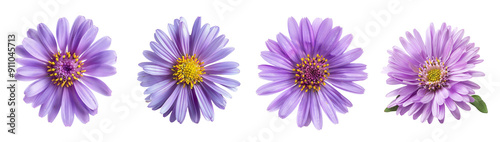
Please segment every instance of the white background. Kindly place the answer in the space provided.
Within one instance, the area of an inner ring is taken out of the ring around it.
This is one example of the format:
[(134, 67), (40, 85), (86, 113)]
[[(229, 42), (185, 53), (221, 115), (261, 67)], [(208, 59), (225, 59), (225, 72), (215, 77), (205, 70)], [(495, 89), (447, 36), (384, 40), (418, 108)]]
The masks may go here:
[[(112, 39), (111, 49), (116, 51), (118, 56), (117, 74), (103, 79), (113, 91), (112, 96), (108, 97), (96, 94), (99, 105), (99, 113), (84, 125), (76, 118), (72, 127), (64, 127), (59, 115), (53, 123), (48, 123), (46, 118), (38, 117), (39, 108), (34, 108), (22, 101), (24, 89), (30, 82), (20, 82), (18, 91), (18, 134), (12, 135), (6, 132), (7, 97), (5, 88), (1, 90), (0, 112), (1, 116), (0, 141), (74, 141), (78, 142), (95, 141), (217, 141), (223, 142), (284, 141), (372, 141), (417, 142), (466, 141), (499, 141), (500, 124), (499, 103), (500, 76), (498, 67), (500, 30), (498, 2), (418, 1), (414, 0), (346, 1), (299, 1), (257, 0), (251, 1), (233, 0), (165, 1), (129, 2), (117, 1), (72, 1), (62, 0), (18, 1), (11, 0), (0, 2), (2, 49), (0, 53), (2, 76), (6, 73), (6, 32), (17, 32), (23, 36), (28, 28), (35, 28), (36, 24), (43, 22), (55, 33), (58, 18), (67, 17), (71, 24), (79, 14), (91, 19), (100, 29), (98, 37), (109, 35)], [(278, 95), (266, 96), (258, 96), (255, 92), (258, 87), (267, 82), (258, 78), (258, 65), (266, 63), (260, 56), (260, 52), (267, 50), (264, 42), (268, 39), (274, 39), (280, 31), (288, 35), (287, 20), (291, 16), (299, 19), (303, 17), (316, 18), (332, 18), (335, 25), (344, 27), (344, 34), (352, 33), (355, 39), (349, 48), (362, 47), (365, 53), (355, 62), (368, 64), (368, 79), (359, 83), (366, 89), (365, 94), (360, 95), (342, 92), (354, 105), (347, 114), (338, 114), (340, 124), (334, 125), (324, 116), (323, 130), (316, 130), (313, 126), (298, 128), (296, 124), (296, 110), (286, 119), (279, 119), (277, 112), (267, 112), (266, 107)], [(147, 108), (142, 92), (145, 88), (140, 87), (137, 79), (137, 73), (142, 70), (137, 64), (146, 60), (142, 54), (142, 50), (150, 50), (149, 42), (155, 39), (153, 35), (156, 29), (168, 30), (167, 25), (183, 15), (191, 25), (197, 16), (202, 16), (202, 23), (220, 26), (220, 33), (225, 34), (229, 41), (228, 46), (235, 47), (235, 51), (225, 59), (239, 62), (241, 73), (231, 77), (240, 81), (241, 85), (228, 102), (225, 110), (216, 109), (214, 123), (202, 119), (199, 124), (192, 123), (188, 117), (183, 124), (171, 123), (158, 112)], [(422, 124), (408, 116), (397, 116), (393, 113), (383, 113), (384, 108), (394, 98), (386, 98), (385, 94), (397, 87), (386, 85), (387, 75), (382, 71), (388, 60), (387, 50), (396, 45), (400, 47), (399, 38), (407, 31), (418, 29), (423, 36), (431, 21), (439, 28), (442, 22), (447, 22), (451, 26), (465, 29), (465, 35), (471, 37), (471, 41), (481, 48), (479, 53), (485, 61), (474, 68), (486, 72), (486, 77), (472, 79), (483, 87), (476, 91), (488, 105), (489, 113), (484, 115), (474, 108), (468, 112), (461, 111), (463, 119), (456, 121), (447, 110), (445, 123)], [(358, 40), (364, 36), (364, 40)]]

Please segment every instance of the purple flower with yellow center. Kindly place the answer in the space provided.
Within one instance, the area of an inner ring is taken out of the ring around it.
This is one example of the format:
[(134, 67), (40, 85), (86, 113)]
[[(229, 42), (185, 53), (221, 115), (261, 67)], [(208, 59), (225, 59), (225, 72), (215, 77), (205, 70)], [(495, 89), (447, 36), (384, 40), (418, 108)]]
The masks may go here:
[(467, 104), (470, 103), (482, 112), (487, 113), (486, 105), (479, 96), (475, 95), (475, 90), (481, 86), (469, 80), (473, 77), (481, 77), (485, 75), (483, 72), (472, 70), (476, 64), (483, 62), (478, 53), (480, 47), (475, 47), (475, 43), (469, 43), (470, 37), (464, 37), (464, 30), (453, 29), (449, 26), (443, 23), (440, 29), (436, 30), (432, 23), (428, 30), (425, 42), (418, 31), (414, 29), (413, 34), (406, 31), (406, 38), (399, 37), (404, 50), (396, 47), (389, 51), (390, 56), (389, 60), (387, 84), (404, 86), (392, 91), (387, 94), (387, 98), (397, 96), (388, 106), (385, 112), (395, 111), (399, 115), (403, 115), (406, 113), (413, 116), (413, 119), (420, 117), (421, 122), (427, 121), (430, 125), (435, 117), (440, 123), (444, 122), (446, 107), (456, 119), (460, 119), (460, 113), (459, 108), (468, 111), (472, 108)]
[(105, 83), (96, 77), (104, 77), (114, 75), (117, 70), (112, 66), (116, 61), (116, 52), (108, 49), (112, 40), (106, 36), (94, 42), (98, 29), (91, 20), (79, 15), (74, 22), (70, 30), (67, 18), (60, 18), (58, 22), (55, 37), (46, 25), (42, 23), (38, 25), (37, 29), (29, 29), (27, 33), (28, 37), (23, 40), (22, 45), (16, 46), (16, 53), (22, 57), (15, 60), (23, 66), (17, 69), (16, 79), (23, 81), (35, 81), (25, 89), (25, 94), (24, 101), (28, 103), (32, 103), (33, 107), (41, 106), (39, 112), (39, 117), (44, 117), (48, 115), (48, 121), (52, 122), (61, 110), (61, 117), (65, 126), (71, 126), (75, 115), (83, 123), (89, 122), (89, 115), (96, 115), (98, 106), (96, 98), (91, 90), (107, 96), (111, 96), (111, 90)]
[(183, 17), (179, 19), (174, 20), (174, 24), (168, 24), (168, 35), (159, 28), (154, 35), (156, 41), (151, 41), (150, 46), (153, 51), (144, 50), (143, 54), (151, 62), (143, 62), (139, 64), (144, 70), (138, 74), (138, 79), (143, 87), (148, 87), (144, 93), (148, 95), (146, 99), (149, 103), (148, 107), (154, 110), (160, 110), (164, 117), (170, 115), (170, 122), (177, 121), (182, 124), (188, 109), (191, 120), (195, 123), (198, 123), (202, 114), (206, 120), (214, 121), (214, 113), (213, 104), (219, 108), (224, 109), (226, 105), (225, 97), (231, 98), (231, 95), (219, 85), (234, 91), (241, 84), (236, 80), (220, 76), (221, 75), (232, 75), (239, 74), (238, 63), (230, 61), (218, 62), (217, 61), (224, 58), (235, 49), (231, 47), (225, 47), (228, 41), (224, 35), (218, 35), (219, 27), (207, 24), (201, 25), (201, 18), (197, 17), (190, 35), (187, 23)]
[(350, 34), (346, 36), (342, 37), (342, 28), (338, 26), (332, 29), (332, 20), (328, 18), (323, 20), (321, 19), (316, 19), (311, 23), (308, 18), (303, 18), (299, 25), (293, 17), (288, 19), (289, 38), (281, 33), (277, 35), (277, 41), (269, 40), (265, 43), (270, 51), (264, 51), (260, 54), (270, 65), (259, 65), (260, 72), (259, 76), (263, 79), (271, 81), (257, 89), (257, 95), (268, 95), (282, 92), (267, 108), (270, 111), (274, 111), (279, 110), (279, 117), (285, 118), (299, 105), (298, 109), (297, 122), (299, 127), (307, 126), (312, 122), (317, 129), (322, 129), (322, 110), (333, 123), (338, 124), (336, 112), (345, 113), (349, 112), (347, 107), (351, 107), (352, 103), (340, 93), (337, 89), (358, 94), (364, 94), (364, 88), (353, 82), (367, 79), (367, 74), (362, 70), (366, 69), (366, 65), (352, 62), (361, 56), (362, 49), (358, 48), (347, 51), (346, 50), (353, 38)]

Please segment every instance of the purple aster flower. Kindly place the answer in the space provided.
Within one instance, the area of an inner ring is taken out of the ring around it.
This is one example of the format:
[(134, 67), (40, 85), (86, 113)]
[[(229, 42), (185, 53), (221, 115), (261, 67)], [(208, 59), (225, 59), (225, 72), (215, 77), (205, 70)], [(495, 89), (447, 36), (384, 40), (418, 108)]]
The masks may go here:
[(385, 112), (394, 111), (399, 115), (403, 115), (407, 113), (415, 119), (419, 117), (422, 122), (427, 121), (430, 125), (435, 117), (440, 123), (444, 123), (445, 113), (445, 108), (448, 108), (451, 113), (456, 119), (460, 119), (460, 113), (459, 108), (467, 111), (471, 109), (467, 103), (471, 103), (483, 112), (486, 112), (486, 106), (479, 96), (475, 95), (471, 96), (475, 89), (480, 89), (479, 85), (469, 80), (473, 77), (480, 77), (486, 75), (482, 72), (472, 70), (476, 64), (483, 62), (478, 53), (480, 47), (475, 47), (475, 43), (469, 43), (469, 37), (464, 37), (464, 30), (453, 29), (449, 26), (443, 23), (440, 29), (435, 30), (432, 23), (427, 32), (425, 42), (418, 31), (414, 29), (413, 33), (406, 32), (407, 39), (400, 37), (400, 41), (404, 48), (404, 51), (397, 47), (389, 51), (390, 55), (388, 69), (388, 84), (395, 85), (400, 84), (404, 86), (392, 91), (387, 94), (387, 98), (397, 96), (388, 106)]
[(231, 98), (231, 95), (225, 90), (218, 86), (220, 85), (234, 91), (240, 84), (238, 81), (218, 75), (232, 75), (239, 74), (238, 63), (230, 61), (215, 63), (219, 60), (224, 58), (235, 49), (231, 47), (225, 47), (228, 41), (224, 35), (218, 35), (219, 27), (207, 24), (201, 25), (201, 18), (197, 17), (190, 35), (187, 23), (183, 17), (179, 19), (174, 20), (174, 24), (168, 24), (168, 35), (160, 29), (156, 30), (155, 36), (155, 40), (150, 43), (152, 51), (144, 50), (143, 55), (151, 62), (143, 62), (139, 64), (144, 70), (138, 73), (138, 79), (143, 87), (148, 87), (144, 93), (149, 94), (146, 99), (149, 103), (148, 107), (154, 110), (160, 110), (164, 117), (170, 115), (170, 122), (177, 121), (182, 124), (188, 109), (191, 120), (195, 123), (198, 123), (202, 114), (206, 120), (214, 121), (214, 111), (212, 103), (220, 109), (224, 109), (226, 104), (225, 97)]
[(17, 59), (17, 63), (24, 65), (17, 69), (16, 79), (23, 81), (35, 81), (25, 89), (25, 94), (24, 101), (28, 103), (32, 103), (33, 107), (41, 106), (39, 112), (39, 117), (44, 117), (48, 114), (48, 121), (52, 122), (61, 110), (61, 117), (65, 126), (71, 126), (75, 115), (83, 123), (89, 122), (89, 115), (96, 115), (98, 106), (96, 98), (91, 90), (107, 96), (111, 96), (111, 90), (105, 83), (96, 77), (102, 77), (114, 75), (117, 70), (112, 66), (116, 61), (116, 53), (112, 50), (105, 50), (110, 47), (111, 39), (106, 36), (94, 42), (98, 29), (90, 19), (86, 19), (82, 16), (78, 16), (70, 29), (68, 22), (65, 18), (60, 18), (58, 22), (55, 37), (46, 25), (42, 23), (38, 25), (37, 29), (29, 29), (27, 33), (28, 37), (23, 40), (22, 45), (17, 46), (16, 53), (22, 57)]
[(270, 65), (259, 65), (259, 69), (263, 70), (259, 74), (260, 77), (271, 82), (261, 86), (257, 91), (257, 95), (268, 95), (280, 92), (282, 93), (266, 108), (270, 111), (274, 111), (279, 110), (279, 117), (285, 118), (299, 105), (298, 110), (297, 123), (299, 127), (307, 126), (312, 122), (317, 129), (322, 129), (322, 116), (321, 109), (325, 112), (327, 117), (334, 123), (338, 123), (336, 112), (344, 113), (348, 112), (347, 108), (352, 106), (351, 102), (340, 93), (337, 89), (358, 94), (364, 94), (364, 88), (353, 82), (367, 79), (367, 74), (362, 70), (366, 69), (366, 65), (358, 63), (350, 63), (360, 57), (363, 52), (361, 48), (353, 49), (345, 52), (347, 48), (352, 40), (352, 35), (348, 35), (341, 38), (342, 32), (342, 28), (338, 26), (332, 29), (332, 20), (328, 18), (324, 20), (316, 19), (311, 23), (308, 18), (303, 18), (299, 25), (292, 16), (288, 21), (289, 38), (281, 33), (277, 35), (277, 41), (269, 40), (265, 43), (270, 51), (264, 51), (260, 54)]

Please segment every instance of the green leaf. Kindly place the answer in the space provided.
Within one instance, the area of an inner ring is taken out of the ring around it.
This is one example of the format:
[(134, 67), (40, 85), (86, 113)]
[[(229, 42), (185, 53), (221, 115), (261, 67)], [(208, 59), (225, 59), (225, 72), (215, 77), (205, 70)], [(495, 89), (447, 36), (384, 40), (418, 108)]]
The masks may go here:
[(484, 113), (488, 113), (487, 107), (485, 103), (481, 98), (480, 96), (476, 95), (472, 95), (472, 96), (475, 100), (475, 101), (471, 103), (474, 106), (481, 112)]
[(385, 112), (389, 112), (396, 111), (397, 110), (399, 106), (393, 106), (395, 107), (387, 108), (383, 111)]

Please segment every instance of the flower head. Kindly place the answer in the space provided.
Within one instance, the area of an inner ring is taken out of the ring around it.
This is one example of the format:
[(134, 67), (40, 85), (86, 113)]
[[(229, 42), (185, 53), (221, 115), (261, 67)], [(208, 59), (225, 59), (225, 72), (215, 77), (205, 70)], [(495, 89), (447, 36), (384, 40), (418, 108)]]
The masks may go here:
[(72, 126), (75, 114), (82, 123), (87, 123), (89, 120), (89, 114), (93, 115), (97, 114), (97, 102), (91, 89), (98, 93), (108, 96), (111, 95), (111, 90), (105, 83), (96, 77), (102, 77), (114, 75), (117, 70), (112, 66), (116, 61), (116, 52), (108, 49), (112, 40), (106, 36), (94, 42), (98, 31), (98, 27), (94, 26), (92, 20), (79, 16), (75, 21), (71, 29), (66, 18), (60, 18), (58, 22), (55, 37), (46, 25), (42, 23), (38, 25), (37, 29), (29, 29), (27, 33), (28, 37), (23, 40), (22, 45), (17, 46), (16, 51), (22, 58), (18, 58), (16, 62), (24, 66), (17, 69), (16, 79), (23, 81), (35, 81), (25, 89), (25, 94), (24, 101), (32, 104), (34, 108), (40, 106), (39, 116), (42, 117), (48, 115), (49, 122), (53, 122), (60, 110), (63, 122), (65, 126)]
[(362, 51), (359, 47), (345, 52), (352, 39), (352, 35), (342, 36), (342, 28), (338, 27), (332, 28), (332, 20), (327, 18), (323, 20), (317, 18), (312, 24), (307, 18), (303, 18), (299, 25), (294, 18), (290, 18), (288, 22), (289, 38), (281, 33), (277, 35), (277, 41), (269, 40), (265, 43), (270, 51), (263, 51), (261, 55), (270, 65), (259, 65), (260, 73), (260, 77), (271, 82), (261, 86), (257, 91), (257, 95), (268, 95), (282, 92), (269, 106), (267, 110), (272, 111), (279, 110), (279, 116), (285, 119), (299, 104), (297, 120), (298, 127), (307, 126), (312, 122), (317, 129), (322, 129), (322, 116), (321, 109), (325, 112), (328, 118), (334, 123), (338, 123), (336, 112), (347, 113), (347, 108), (352, 106), (351, 102), (342, 95), (337, 89), (359, 94), (364, 93), (364, 88), (353, 82), (367, 79), (367, 74), (362, 71), (366, 69), (366, 65), (358, 63), (351, 63), (362, 55)]
[(389, 78), (386, 83), (393, 85), (400, 84), (404, 86), (388, 93), (387, 97), (397, 96), (398, 97), (387, 106), (397, 111), (397, 114), (402, 115), (406, 113), (413, 116), (413, 120), (419, 117), (422, 122), (427, 121), (431, 123), (435, 117), (443, 124), (445, 116), (446, 106), (456, 119), (460, 119), (460, 113), (458, 108), (469, 111), (471, 109), (467, 103), (473, 103), (475, 100), (472, 95), (475, 89), (479, 89), (479, 85), (469, 80), (473, 77), (485, 76), (483, 72), (472, 70), (475, 65), (484, 61), (478, 56), (479, 47), (475, 47), (474, 43), (469, 43), (469, 37), (463, 37), (464, 30), (453, 29), (449, 26), (443, 23), (440, 29), (435, 30), (433, 24), (431, 24), (426, 37), (425, 42), (418, 31), (414, 29), (413, 33), (406, 32), (407, 39), (401, 37), (400, 40), (405, 50), (395, 47), (389, 51), (391, 55), (389, 59), (388, 74)]
[(201, 18), (198, 17), (195, 22), (191, 33), (189, 33), (187, 23), (183, 17), (176, 19), (173, 24), (169, 24), (169, 35), (165, 34), (162, 30), (158, 29), (154, 35), (156, 41), (152, 41), (150, 44), (152, 51), (145, 50), (143, 54), (151, 62), (143, 62), (139, 64), (144, 70), (138, 74), (138, 79), (143, 87), (148, 87), (144, 93), (149, 95), (145, 100), (151, 103), (147, 106), (155, 110), (159, 109), (164, 117), (170, 115), (170, 121), (174, 122), (176, 119), (179, 123), (183, 122), (188, 109), (192, 121), (198, 123), (202, 114), (206, 120), (214, 121), (214, 112), (212, 103), (220, 109), (224, 109), (226, 104), (225, 96), (229, 98), (232, 96), (225, 90), (218, 86), (220, 85), (234, 91), (240, 84), (238, 81), (228, 78), (219, 75), (233, 75), (239, 73), (238, 63), (230, 61), (215, 63), (219, 60), (224, 58), (235, 49), (231, 47), (225, 47), (228, 41), (224, 35), (218, 35), (219, 27), (207, 24), (201, 25)]

